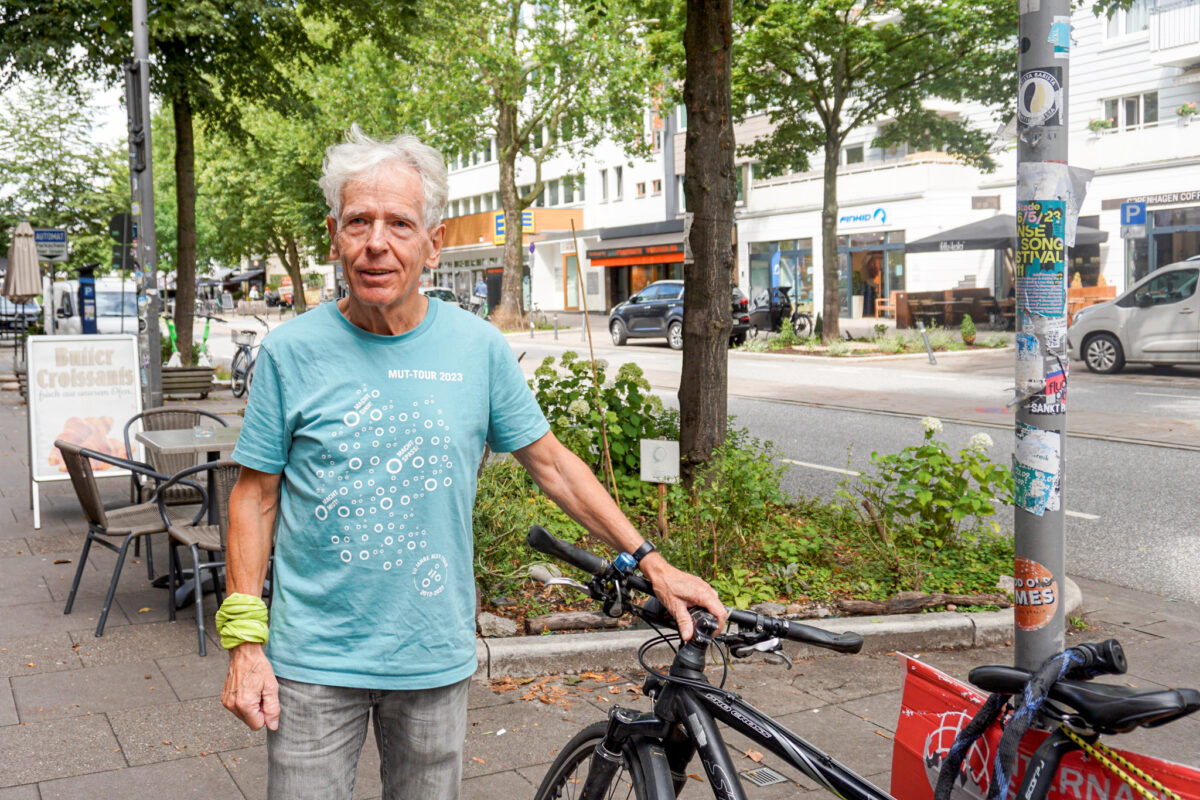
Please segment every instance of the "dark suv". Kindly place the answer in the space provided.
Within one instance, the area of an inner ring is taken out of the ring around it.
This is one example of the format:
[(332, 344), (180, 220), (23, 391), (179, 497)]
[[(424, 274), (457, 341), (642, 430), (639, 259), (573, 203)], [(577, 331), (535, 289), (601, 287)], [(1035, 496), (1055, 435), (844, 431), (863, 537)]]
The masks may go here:
[[(615, 306), (610, 313), (608, 325), (614, 344), (620, 346), (630, 338), (665, 337), (670, 347), (679, 351), (683, 345), (684, 282), (680, 280), (662, 280), (650, 284), (626, 301)], [(731, 298), (732, 328), (730, 338), (731, 346), (745, 341), (749, 327), (748, 300), (737, 287), (732, 287)]]

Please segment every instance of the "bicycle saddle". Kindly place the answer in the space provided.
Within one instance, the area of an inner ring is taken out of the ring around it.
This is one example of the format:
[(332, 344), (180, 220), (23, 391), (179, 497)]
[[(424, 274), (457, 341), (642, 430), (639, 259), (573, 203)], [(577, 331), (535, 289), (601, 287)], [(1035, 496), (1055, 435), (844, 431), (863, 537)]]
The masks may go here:
[[(1151, 727), (1161, 725), (1200, 710), (1200, 691), (1189, 689), (1140, 690), (1131, 687), (1062, 678), (1049, 691), (1049, 698), (1075, 710), (1087, 726), (1100, 733), (1126, 733), (1140, 726)], [(1020, 696), (1032, 674), (1026, 670), (1004, 666), (985, 666), (973, 669), (969, 675), (970, 682), (987, 692)]]

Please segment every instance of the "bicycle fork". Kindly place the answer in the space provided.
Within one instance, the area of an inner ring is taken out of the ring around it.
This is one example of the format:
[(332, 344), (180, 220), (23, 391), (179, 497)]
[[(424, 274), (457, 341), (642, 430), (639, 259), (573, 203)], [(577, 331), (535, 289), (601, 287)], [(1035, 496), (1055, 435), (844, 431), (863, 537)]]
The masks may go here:
[[(580, 796), (582, 800), (597, 800), (608, 797), (611, 785), (625, 760), (627, 752), (632, 760), (640, 757), (635, 747), (629, 746), (639, 740), (660, 741), (670, 733), (671, 723), (660, 719), (652, 713), (642, 714), (616, 706), (609, 713), (608, 727), (604, 739), (595, 747), (591, 759), (587, 777)], [(646, 780), (655, 780), (657, 776), (644, 774)], [(651, 745), (658, 748), (661, 757), (661, 746)]]

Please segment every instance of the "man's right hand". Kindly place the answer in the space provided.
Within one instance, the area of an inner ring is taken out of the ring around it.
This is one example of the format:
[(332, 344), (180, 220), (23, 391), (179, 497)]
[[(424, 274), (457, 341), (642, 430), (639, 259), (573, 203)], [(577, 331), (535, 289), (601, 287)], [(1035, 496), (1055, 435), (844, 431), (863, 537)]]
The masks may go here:
[(279, 715), (278, 684), (272, 668), (264, 652), (262, 644), (246, 642), (231, 650), (228, 671), (222, 695), (222, 704), (253, 730), (261, 729), (265, 725), (270, 730), (277, 730)]

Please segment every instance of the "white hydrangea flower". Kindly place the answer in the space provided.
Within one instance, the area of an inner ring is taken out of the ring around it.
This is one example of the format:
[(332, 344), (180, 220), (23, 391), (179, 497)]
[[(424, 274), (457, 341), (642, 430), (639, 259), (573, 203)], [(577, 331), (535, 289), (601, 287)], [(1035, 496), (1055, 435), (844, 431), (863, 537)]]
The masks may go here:
[(921, 419), (921, 425), (927, 434), (932, 434), (941, 433), (943, 429), (942, 421), (935, 417), (925, 417)]
[(577, 399), (568, 404), (568, 412), (576, 416), (584, 416), (588, 414), (590, 410), (589, 404), (584, 399)]
[(980, 432), (971, 436), (967, 444), (968, 449), (981, 453), (988, 451), (992, 447), (994, 443), (991, 437), (988, 434)]

